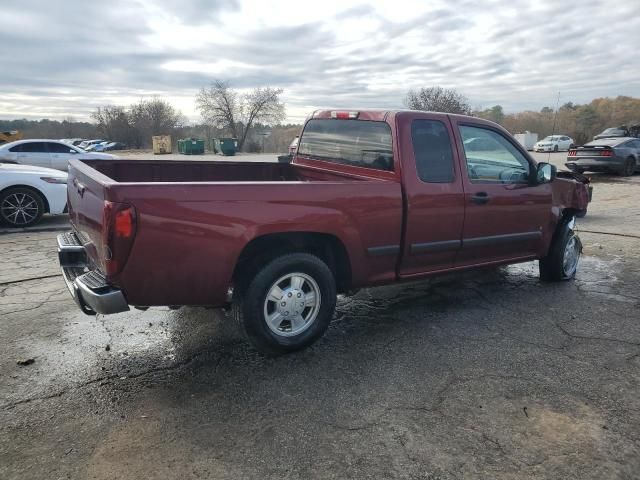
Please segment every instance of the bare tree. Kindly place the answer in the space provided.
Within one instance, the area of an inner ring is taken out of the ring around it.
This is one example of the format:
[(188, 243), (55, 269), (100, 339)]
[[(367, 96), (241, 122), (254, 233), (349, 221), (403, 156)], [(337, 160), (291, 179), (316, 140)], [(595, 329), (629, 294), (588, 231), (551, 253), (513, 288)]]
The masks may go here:
[(269, 87), (257, 88), (246, 94), (242, 94), (235, 90), (230, 88), (227, 82), (220, 80), (214, 80), (209, 88), (202, 88), (196, 98), (196, 107), (202, 116), (205, 123), (215, 127), (225, 129), (234, 137), (238, 139), (238, 149), (242, 150), (250, 130), (255, 123), (270, 124), (279, 124), (285, 117), (285, 105), (279, 100), (283, 90)]
[(470, 115), (472, 111), (469, 101), (465, 96), (453, 89), (447, 89), (437, 86), (434, 87), (424, 88), (417, 90), (410, 90), (406, 96), (404, 102), (407, 107), (413, 110), (418, 110)]
[(148, 100), (143, 100), (127, 108), (120, 106), (109, 105), (97, 108), (90, 116), (97, 122), (98, 132), (106, 138), (140, 148), (151, 144), (152, 135), (173, 134), (184, 122), (184, 116), (167, 101), (157, 98)]
[(99, 134), (109, 139), (129, 143), (131, 135), (131, 127), (128, 115), (124, 107), (112, 105), (107, 105), (98, 108), (91, 114), (91, 118), (97, 122), (97, 129)]
[(130, 123), (135, 133), (135, 142), (139, 147), (150, 143), (152, 135), (161, 135), (170, 134), (177, 128), (181, 127), (184, 122), (184, 118), (180, 111), (176, 110), (171, 104), (164, 100), (158, 98), (154, 98), (149, 100), (142, 100), (138, 103), (130, 106), (128, 114)]

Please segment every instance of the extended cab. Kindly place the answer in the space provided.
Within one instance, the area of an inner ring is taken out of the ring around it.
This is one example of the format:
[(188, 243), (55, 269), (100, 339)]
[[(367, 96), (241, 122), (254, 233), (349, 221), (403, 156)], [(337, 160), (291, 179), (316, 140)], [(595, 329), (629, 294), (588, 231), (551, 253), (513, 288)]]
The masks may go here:
[(419, 278), (453, 271), (540, 259), (540, 275), (547, 280), (566, 280), (574, 277), (582, 245), (572, 229), (575, 214), (587, 208), (587, 186), (570, 178), (558, 178), (553, 165), (535, 162), (504, 128), (479, 118), (417, 111), (325, 111), (315, 111), (305, 123), (292, 163), (114, 160), (70, 160), (68, 202), (73, 233), (58, 236), (59, 257), (67, 285), (80, 308), (87, 313), (117, 313), (135, 307), (178, 305), (224, 306), (230, 303), (251, 342), (262, 352), (280, 353), (302, 348), (322, 336), (332, 317), (337, 293), (349, 293), (357, 288)]

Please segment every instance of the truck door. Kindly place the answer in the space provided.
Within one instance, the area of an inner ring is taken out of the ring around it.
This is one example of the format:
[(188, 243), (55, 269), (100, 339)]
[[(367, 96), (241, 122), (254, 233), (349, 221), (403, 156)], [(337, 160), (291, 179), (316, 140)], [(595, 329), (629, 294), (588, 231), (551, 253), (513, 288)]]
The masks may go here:
[(487, 125), (460, 119), (454, 121), (458, 150), (461, 154), (460, 164), (463, 171), (465, 214), (461, 251), (456, 259), (456, 266), (468, 266), (513, 259), (537, 256), (543, 252), (543, 230), (551, 224), (552, 193), (550, 184), (534, 184), (532, 178), (536, 172), (534, 163), (515, 141), (498, 129)]
[(406, 203), (405, 235), (399, 273), (400, 277), (409, 277), (452, 267), (457, 253), (460, 249), (464, 215), (464, 202), (462, 178), (453, 141), (454, 137), (450, 121), (447, 116), (413, 113), (397, 113), (398, 139), (402, 153), (402, 172)]

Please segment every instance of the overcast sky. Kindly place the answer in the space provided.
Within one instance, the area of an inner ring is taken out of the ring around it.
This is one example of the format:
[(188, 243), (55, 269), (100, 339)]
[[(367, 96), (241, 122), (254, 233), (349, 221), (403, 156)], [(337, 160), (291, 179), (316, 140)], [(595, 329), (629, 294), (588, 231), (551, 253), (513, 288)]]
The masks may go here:
[(343, 0), (254, 1), (242, 0), (3, 0), (0, 10), (0, 118), (86, 118), (96, 106), (107, 104), (127, 105), (144, 97), (165, 96), (192, 121), (199, 120), (193, 104), (196, 92), (215, 78), (227, 79), (236, 87), (274, 86), (283, 88), (289, 121), (300, 121), (316, 107), (399, 107), (408, 88), (437, 85), (458, 89), (478, 108), (501, 103), (508, 112), (554, 105), (559, 91), (563, 102), (583, 103), (597, 97), (623, 95), (640, 96), (640, 0), (585, 0), (568, 2), (505, 0), (500, 1), (370, 0), (363, 2)]

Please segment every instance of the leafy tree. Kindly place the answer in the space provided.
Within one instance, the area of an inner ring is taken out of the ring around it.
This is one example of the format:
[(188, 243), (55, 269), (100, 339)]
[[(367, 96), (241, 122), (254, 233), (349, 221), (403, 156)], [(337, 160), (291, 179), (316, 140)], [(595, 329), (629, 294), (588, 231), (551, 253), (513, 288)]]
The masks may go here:
[(238, 140), (238, 149), (242, 150), (249, 134), (255, 123), (272, 124), (279, 124), (285, 117), (285, 107), (279, 98), (284, 90), (271, 87), (257, 88), (245, 94), (231, 88), (227, 82), (220, 80), (214, 80), (208, 89), (203, 87), (196, 97), (196, 107), (206, 124), (223, 129)]
[(465, 96), (453, 89), (446, 89), (439, 86), (424, 88), (417, 90), (410, 90), (405, 97), (404, 103), (409, 109), (416, 110), (440, 112), (471, 115), (472, 110), (469, 101)]

